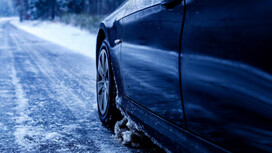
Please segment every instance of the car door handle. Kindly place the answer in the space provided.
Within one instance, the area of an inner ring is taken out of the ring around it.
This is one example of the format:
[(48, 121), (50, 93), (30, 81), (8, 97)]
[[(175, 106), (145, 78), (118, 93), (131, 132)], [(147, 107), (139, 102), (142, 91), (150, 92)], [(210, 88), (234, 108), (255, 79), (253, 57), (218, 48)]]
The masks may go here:
[(116, 45), (117, 45), (123, 42), (119, 39), (117, 39), (114, 41)]

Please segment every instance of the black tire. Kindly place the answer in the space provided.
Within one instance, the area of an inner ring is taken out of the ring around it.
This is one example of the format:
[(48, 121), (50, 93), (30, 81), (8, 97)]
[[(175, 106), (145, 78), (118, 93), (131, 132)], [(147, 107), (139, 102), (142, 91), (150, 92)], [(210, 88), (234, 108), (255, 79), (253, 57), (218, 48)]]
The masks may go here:
[[(105, 41), (103, 41), (97, 57), (97, 65), (96, 69), (97, 75), (96, 84), (97, 102), (99, 117), (104, 126), (105, 126), (112, 129), (114, 128), (116, 122), (122, 119), (122, 116), (119, 110), (117, 109), (115, 101), (116, 93), (116, 88), (113, 74), (112, 69), (111, 62), (109, 54), (108, 48)], [(100, 109), (99, 98), (98, 83), (101, 78), (99, 72), (98, 72), (100, 53), (101, 55), (103, 51), (104, 54), (106, 51), (106, 56), (108, 60), (108, 78), (109, 89), (107, 104), (106, 109), (101, 109)], [(101, 110), (102, 110), (104, 111), (102, 112)]]

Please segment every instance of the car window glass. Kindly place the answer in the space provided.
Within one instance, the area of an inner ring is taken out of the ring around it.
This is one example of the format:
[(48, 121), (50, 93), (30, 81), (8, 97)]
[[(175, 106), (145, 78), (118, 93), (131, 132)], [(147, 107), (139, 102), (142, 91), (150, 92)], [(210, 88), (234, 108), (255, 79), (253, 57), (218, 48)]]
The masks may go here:
[(129, 4), (127, 5), (129, 5), (126, 12), (126, 15), (128, 15), (132, 13), (140, 10), (151, 6), (153, 5), (155, 1), (160, 1), (158, 0), (145, 0), (147, 1), (143, 0), (130, 0)]
[(161, 0), (152, 0), (152, 5), (156, 5), (161, 3), (163, 1)]
[(136, 9), (136, 11), (143, 9), (147, 7), (152, 6), (152, 0), (134, 0)]
[(133, 11), (134, 7), (133, 6), (134, 2), (133, 1), (135, 0), (129, 0), (128, 5), (127, 3), (128, 6), (126, 11), (125, 16), (131, 14)]

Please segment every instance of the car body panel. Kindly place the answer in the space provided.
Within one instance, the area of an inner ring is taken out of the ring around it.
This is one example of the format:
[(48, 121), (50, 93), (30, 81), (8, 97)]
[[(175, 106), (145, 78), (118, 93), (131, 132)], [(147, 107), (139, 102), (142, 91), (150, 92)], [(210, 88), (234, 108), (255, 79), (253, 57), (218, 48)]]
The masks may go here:
[(152, 4), (152, 1), (138, 1), (134, 4), (132, 0), (132, 4), (130, 4), (129, 11), (122, 20), (123, 28), (122, 42), (121, 61), (122, 78), (124, 85), (124, 94), (131, 99), (154, 113), (167, 119), (176, 124), (184, 126), (184, 121), (181, 97), (180, 95), (179, 76), (179, 47), (180, 37), (184, 12), (184, 5), (181, 3), (174, 8), (170, 10), (160, 4)]
[(194, 0), (187, 4), (186, 19), (183, 32), (181, 69), (182, 75), (182, 87), (185, 113), (188, 126), (188, 130), (204, 138), (232, 151), (239, 152), (249, 152), (272, 151), (272, 146), (272, 64), (271, 60), (272, 38), (272, 1), (266, 0), (240, 0), (236, 1), (220, 0), (212, 0), (208, 1)]

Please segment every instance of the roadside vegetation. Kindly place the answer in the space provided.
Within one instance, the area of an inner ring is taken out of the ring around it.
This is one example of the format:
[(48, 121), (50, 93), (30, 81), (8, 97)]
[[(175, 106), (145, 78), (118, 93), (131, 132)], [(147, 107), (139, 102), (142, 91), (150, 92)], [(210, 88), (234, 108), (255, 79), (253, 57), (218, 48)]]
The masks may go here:
[(12, 1), (8, 0), (0, 0), (0, 17), (8, 17), (17, 15), (16, 12), (16, 10), (14, 9)]
[(63, 23), (73, 25), (82, 29), (88, 30), (92, 32), (96, 30), (100, 22), (105, 16), (109, 14), (117, 8), (124, 0), (12, 0), (14, 6), (19, 14), (20, 20), (22, 22), (26, 20), (49, 20), (63, 22)]
[(76, 27), (78, 27), (82, 29), (87, 30), (91, 32), (96, 32), (97, 28), (98, 28), (101, 21), (105, 16), (103, 15), (98, 15), (80, 14), (67, 13), (56, 19), (56, 20), (66, 24), (72, 25)]

